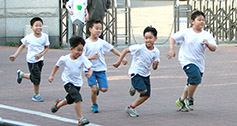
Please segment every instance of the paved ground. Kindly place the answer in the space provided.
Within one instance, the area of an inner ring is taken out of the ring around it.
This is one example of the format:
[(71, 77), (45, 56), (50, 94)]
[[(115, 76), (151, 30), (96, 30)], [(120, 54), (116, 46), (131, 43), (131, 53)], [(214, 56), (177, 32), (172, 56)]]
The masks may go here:
[[(90, 100), (90, 89), (87, 85), (86, 80), (81, 91), (83, 97), (82, 112), (93, 124), (97, 124), (105, 126), (144, 126), (142, 125), (151, 126), (155, 125), (168, 126), (178, 125), (189, 126), (236, 126), (237, 110), (235, 103), (237, 103), (236, 95), (237, 85), (236, 77), (237, 73), (237, 46), (220, 46), (215, 54), (207, 51), (206, 59), (206, 71), (203, 78), (203, 83), (198, 89), (195, 95), (195, 111), (187, 113), (176, 112), (177, 108), (175, 101), (181, 94), (186, 81), (186, 77), (179, 64), (177, 58), (168, 61), (165, 55), (168, 51), (167, 43), (157, 45), (161, 52), (161, 62), (157, 71), (152, 71), (151, 81), (152, 85), (152, 94), (150, 99), (142, 105), (136, 108), (140, 114), (140, 118), (130, 118), (124, 111), (126, 106), (132, 103), (138, 96), (130, 97), (127, 90), (130, 86), (130, 80), (127, 71), (130, 65), (131, 55), (126, 56), (129, 62), (128, 66), (122, 66), (118, 69), (112, 67), (112, 65), (118, 58), (111, 53), (106, 53), (106, 58), (108, 66), (107, 74), (109, 82), (109, 92), (100, 94), (98, 103), (100, 108), (100, 114), (94, 114), (90, 112), (91, 101)], [(31, 102), (31, 98), (33, 94), (33, 89), (31, 84), (28, 80), (24, 80), (20, 86), (16, 82), (16, 72), (18, 68), (24, 71), (28, 71), (27, 65), (25, 59), (26, 50), (18, 57), (16, 61), (12, 63), (8, 60), (8, 56), (14, 53), (17, 48), (13, 47), (6, 47), (0, 46), (0, 117), (6, 119), (44, 126), (71, 126), (76, 125), (76, 116), (73, 105), (62, 108), (55, 114), (50, 113), (50, 107), (57, 98), (63, 98), (65, 94), (60, 77), (62, 68), (57, 73), (53, 84), (49, 84), (47, 80), (50, 73), (54, 65), (60, 56), (69, 53), (69, 50), (58, 50), (50, 49), (45, 58), (45, 63), (42, 74), (41, 95), (46, 101), (42, 103)], [(168, 37), (172, 27), (173, 15), (173, 1), (167, 1), (153, 0), (149, 1), (139, 0), (132, 0), (132, 22), (134, 39), (139, 43), (143, 43), (142, 34), (143, 30), (147, 25), (152, 25), (158, 29), (158, 43), (163, 43)], [(122, 51), (121, 46), (118, 50)]]
[[(179, 64), (176, 58), (168, 61), (165, 55), (168, 51), (167, 47), (158, 47), (161, 52), (161, 62), (157, 71), (152, 71), (151, 81), (152, 85), (152, 96), (147, 102), (136, 108), (140, 115), (138, 118), (130, 118), (124, 111), (126, 106), (136, 99), (138, 95), (133, 97), (129, 96), (128, 91), (130, 84), (130, 80), (127, 71), (129, 67), (131, 59), (130, 55), (126, 56), (129, 62), (128, 66), (122, 66), (118, 69), (112, 67), (112, 65), (118, 58), (111, 53), (106, 53), (106, 57), (108, 68), (109, 91), (106, 94), (100, 93), (98, 101), (100, 113), (94, 114), (90, 112), (91, 101), (90, 100), (90, 90), (87, 85), (86, 80), (81, 91), (84, 101), (82, 105), (84, 116), (88, 118), (93, 124), (98, 124), (106, 126), (137, 126), (135, 125), (144, 126), (161, 125), (166, 126), (179, 125), (188, 126), (192, 125), (197, 126), (232, 126), (236, 125), (237, 109), (236, 105), (237, 101), (236, 97), (237, 83), (236, 79), (237, 73), (237, 46), (222, 46), (218, 48), (217, 52), (213, 53), (207, 51), (206, 62), (206, 71), (203, 78), (203, 83), (198, 89), (195, 95), (195, 111), (187, 113), (176, 112), (177, 108), (175, 101), (181, 94), (186, 81), (186, 77)], [(28, 71), (25, 59), (26, 50), (18, 57), (16, 61), (12, 63), (8, 60), (8, 56), (16, 51), (15, 47), (0, 47), (0, 93), (0, 118), (19, 121), (32, 124), (46, 126), (46, 125), (55, 126), (71, 126), (75, 125), (76, 116), (73, 105), (62, 108), (55, 114), (50, 113), (50, 108), (56, 98), (63, 98), (65, 94), (60, 77), (62, 68), (57, 72), (54, 84), (48, 84), (47, 79), (55, 63), (60, 56), (70, 52), (67, 50), (58, 50), (50, 49), (45, 58), (45, 65), (43, 69), (41, 86), (40, 90), (45, 102), (41, 103), (32, 102), (31, 98), (33, 94), (33, 89), (31, 84), (28, 80), (24, 80), (20, 86), (16, 82), (16, 72), (19, 68), (24, 71)], [(119, 48), (120, 52), (123, 49)]]

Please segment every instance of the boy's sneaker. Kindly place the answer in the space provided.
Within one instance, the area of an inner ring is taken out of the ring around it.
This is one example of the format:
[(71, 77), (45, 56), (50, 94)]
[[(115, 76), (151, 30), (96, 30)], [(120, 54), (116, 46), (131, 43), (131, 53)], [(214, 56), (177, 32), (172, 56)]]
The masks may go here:
[(57, 99), (54, 103), (54, 104), (51, 108), (51, 112), (54, 113), (58, 111), (59, 109), (57, 106), (58, 103), (62, 101), (61, 99)]
[(178, 98), (178, 100), (176, 100), (176, 103), (180, 109), (179, 111), (186, 112), (190, 111), (189, 110), (185, 105), (184, 101), (181, 101), (181, 98)]
[(91, 108), (91, 111), (94, 113), (98, 113), (99, 112), (98, 107), (98, 105), (97, 104), (93, 104)]
[(82, 126), (90, 123), (89, 120), (88, 120), (85, 118), (81, 119), (78, 123), (78, 126)]
[(194, 109), (193, 104), (194, 106), (194, 99), (192, 98), (186, 98), (184, 101), (184, 102), (186, 106), (189, 110), (193, 111)]
[(17, 82), (19, 85), (22, 81), (23, 75), (24, 73), (20, 70), (18, 70), (17, 73)]
[(132, 96), (134, 96), (136, 92), (135, 88), (132, 86), (129, 88), (129, 94)]
[(129, 109), (129, 105), (126, 109), (126, 113), (127, 113), (132, 117), (138, 117), (139, 115), (135, 109), (131, 107)]
[(45, 100), (41, 97), (39, 96), (41, 95), (34, 95), (32, 98), (33, 101), (38, 102), (43, 102)]

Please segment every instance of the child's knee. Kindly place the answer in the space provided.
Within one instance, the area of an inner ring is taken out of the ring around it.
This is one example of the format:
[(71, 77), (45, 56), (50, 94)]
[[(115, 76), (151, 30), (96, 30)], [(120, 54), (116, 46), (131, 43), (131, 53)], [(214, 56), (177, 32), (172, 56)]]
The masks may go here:
[(108, 88), (100, 88), (100, 91), (105, 92), (109, 91), (108, 90)]
[(147, 90), (143, 90), (145, 91), (139, 91), (140, 94), (145, 95), (147, 92)]

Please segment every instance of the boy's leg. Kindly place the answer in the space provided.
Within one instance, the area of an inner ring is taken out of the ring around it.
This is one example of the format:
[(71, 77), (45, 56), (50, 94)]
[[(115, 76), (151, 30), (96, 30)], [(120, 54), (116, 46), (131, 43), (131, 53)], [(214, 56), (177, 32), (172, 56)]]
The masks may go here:
[(150, 97), (146, 96), (143, 96), (145, 97), (140, 97), (135, 100), (132, 104), (132, 108), (133, 106), (134, 108), (140, 105), (144, 102)]
[(90, 86), (91, 88), (91, 99), (93, 104), (96, 104), (97, 98), (97, 88), (98, 90), (97, 85), (92, 85)]
[(91, 123), (85, 118), (83, 116), (81, 112), (81, 105), (82, 101), (79, 101), (75, 103), (75, 110), (78, 117), (78, 125), (83, 125)]
[(188, 92), (189, 86), (187, 84), (185, 87), (182, 95), (181, 98), (182, 101), (187, 98), (188, 94)]
[(188, 96), (189, 98), (193, 98), (193, 96), (198, 86), (197, 84), (195, 85), (190, 84), (188, 87)]

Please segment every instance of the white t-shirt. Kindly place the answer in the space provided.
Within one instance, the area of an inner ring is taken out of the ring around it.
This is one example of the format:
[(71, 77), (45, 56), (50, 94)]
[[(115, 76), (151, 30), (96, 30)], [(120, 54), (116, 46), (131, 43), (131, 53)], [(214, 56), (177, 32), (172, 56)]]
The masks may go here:
[(203, 71), (204, 73), (205, 65), (205, 52), (206, 46), (203, 42), (204, 39), (206, 39), (209, 43), (215, 45), (217, 48), (216, 42), (212, 35), (206, 31), (202, 30), (203, 31), (199, 33), (195, 33), (193, 30), (193, 28), (190, 28), (183, 30), (176, 33), (171, 37), (177, 42), (175, 43), (182, 43), (182, 44), (179, 51), (179, 56), (178, 58), (182, 67), (191, 63), (197, 65), (202, 73)]
[(69, 55), (61, 56), (60, 58), (55, 65), (59, 67), (63, 65), (64, 67), (64, 71), (62, 72), (61, 79), (63, 80), (63, 84), (65, 85), (70, 82), (71, 83), (75, 86), (80, 87), (83, 85), (82, 74), (83, 68), (90, 68), (92, 65), (90, 61), (85, 56), (81, 56), (75, 60), (72, 60), (70, 57), (71, 54), (67, 54)]
[(86, 42), (85, 46), (84, 47), (83, 55), (86, 56), (91, 56), (95, 54), (96, 53), (97, 53), (99, 57), (96, 59), (90, 60), (93, 65), (92, 66), (93, 71), (106, 71), (107, 69), (106, 63), (105, 60), (104, 53), (102, 52), (108, 52), (112, 50), (113, 48), (113, 46), (104, 40), (103, 40), (99, 38), (98, 39), (96, 42), (92, 42), (89, 38), (85, 40)]
[(42, 32), (41, 35), (42, 36), (38, 38), (34, 36), (34, 33), (29, 34), (25, 36), (25, 37), (21, 39), (22, 44), (23, 44), (28, 47), (28, 49), (26, 57), (27, 62), (32, 63), (34, 63), (44, 60), (44, 56), (43, 56), (39, 59), (37, 60), (35, 57), (36, 55), (41, 53), (43, 50), (44, 52), (45, 46), (49, 46), (50, 44), (48, 37), (48, 35)]
[(149, 51), (145, 45), (146, 44), (137, 44), (129, 47), (130, 52), (133, 57), (130, 69), (129, 68), (128, 74), (138, 74), (144, 77), (146, 77), (150, 75), (151, 74), (150, 72), (151, 68), (150, 68), (154, 61), (159, 61), (160, 63), (160, 57), (159, 59), (160, 53), (160, 52), (154, 45), (154, 49)]
[(73, 12), (73, 15), (70, 15), (72, 22), (73, 22), (77, 19), (78, 19), (82, 22), (84, 23), (85, 21), (85, 13), (86, 15), (85, 11), (87, 7), (87, 0), (69, 0), (67, 3), (71, 8)]

